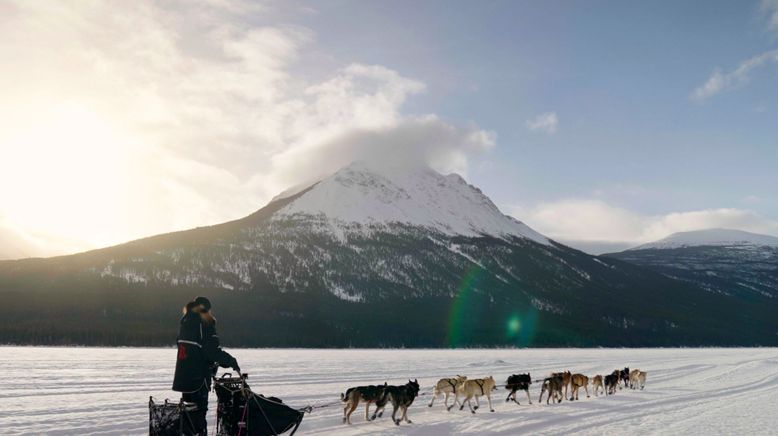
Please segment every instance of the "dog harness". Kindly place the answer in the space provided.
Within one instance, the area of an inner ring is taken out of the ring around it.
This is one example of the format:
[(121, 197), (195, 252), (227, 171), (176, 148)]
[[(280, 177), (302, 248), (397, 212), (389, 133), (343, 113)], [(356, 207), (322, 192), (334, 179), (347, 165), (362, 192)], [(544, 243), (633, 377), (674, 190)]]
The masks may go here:
[(452, 387), (454, 395), (455, 393), (456, 395), (456, 383), (453, 382), (452, 379), (446, 379), (447, 383), (449, 383)]
[(481, 395), (483, 395), (485, 394), (484, 390), (483, 386), (484, 388), (485, 381), (483, 380), (480, 381), (476, 379), (475, 381), (479, 386), (481, 390)]

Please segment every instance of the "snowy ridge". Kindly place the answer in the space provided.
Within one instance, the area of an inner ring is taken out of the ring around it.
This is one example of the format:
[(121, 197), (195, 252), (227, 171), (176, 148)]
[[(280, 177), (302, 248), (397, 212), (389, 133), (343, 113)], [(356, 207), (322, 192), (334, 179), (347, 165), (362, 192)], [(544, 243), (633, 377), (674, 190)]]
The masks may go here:
[(708, 229), (696, 231), (682, 232), (675, 233), (663, 239), (653, 242), (641, 245), (629, 250), (660, 249), (668, 249), (701, 246), (753, 246), (755, 247), (766, 246), (778, 247), (778, 237), (747, 232), (738, 230), (726, 229)]
[(403, 167), (381, 168), (361, 162), (355, 162), (341, 169), (331, 176), (321, 181), (310, 190), (275, 214), (273, 219), (277, 220), (291, 217), (308, 216), (326, 219), (334, 232), (338, 228), (351, 227), (355, 224), (370, 227), (399, 224), (423, 227), (449, 235), (477, 236), (484, 235), (503, 237), (511, 235), (525, 238), (548, 245), (548, 239), (521, 222), (502, 213), (487, 196), (456, 174), (442, 175), (427, 167)]

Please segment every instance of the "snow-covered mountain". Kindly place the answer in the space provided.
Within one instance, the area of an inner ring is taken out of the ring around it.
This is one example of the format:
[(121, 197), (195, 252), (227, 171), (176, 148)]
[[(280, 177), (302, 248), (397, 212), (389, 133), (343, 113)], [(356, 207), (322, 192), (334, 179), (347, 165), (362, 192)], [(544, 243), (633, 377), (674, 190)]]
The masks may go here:
[(702, 230), (675, 233), (665, 238), (630, 249), (633, 250), (660, 249), (669, 249), (700, 246), (729, 246), (734, 247), (741, 246), (764, 247), (778, 247), (778, 237), (747, 232), (739, 230), (715, 228)]
[(400, 225), (422, 228), (447, 235), (504, 237), (513, 236), (527, 238), (545, 245), (550, 244), (548, 239), (517, 220), (500, 212), (488, 197), (457, 174), (441, 175), (427, 166), (409, 167), (381, 167), (360, 162), (355, 162), (316, 184), (312, 188), (277, 212), (273, 219), (277, 221), (301, 217), (320, 220), (320, 224), (340, 233), (360, 229), (367, 231)]
[[(175, 337), (177, 307), (197, 293), (212, 296), (224, 325), (224, 336), (246, 346), (288, 346), (619, 345), (774, 344), (778, 327), (762, 306), (753, 307), (644, 268), (612, 259), (592, 256), (554, 242), (500, 211), (486, 195), (457, 175), (443, 175), (425, 167), (388, 167), (359, 163), (351, 164), (310, 186), (287, 191), (250, 216), (223, 224), (151, 237), (104, 249), (58, 258), (0, 262), (0, 298), (12, 305), (3, 321), (14, 328), (0, 329), (0, 342), (53, 343), (163, 344)], [(751, 312), (751, 320), (743, 323), (731, 309)], [(31, 313), (48, 313), (28, 327)]]
[(709, 229), (697, 231), (676, 233), (664, 239), (607, 256), (650, 268), (669, 277), (689, 282), (710, 292), (751, 300), (766, 300), (772, 304), (778, 297), (778, 238), (771, 236), (730, 229)]

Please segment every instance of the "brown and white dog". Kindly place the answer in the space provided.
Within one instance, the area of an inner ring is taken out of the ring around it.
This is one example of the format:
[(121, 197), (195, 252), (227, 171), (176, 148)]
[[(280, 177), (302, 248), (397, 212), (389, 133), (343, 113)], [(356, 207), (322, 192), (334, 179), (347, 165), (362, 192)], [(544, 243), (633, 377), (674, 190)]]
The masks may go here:
[[(444, 403), (447, 410), (450, 411), (454, 406), (459, 404), (457, 397), (457, 390), (458, 386), (465, 382), (468, 378), (465, 376), (458, 375), (454, 378), (444, 378), (439, 380), (435, 385), (431, 401), (428, 405), (428, 407), (432, 407), (435, 401), (439, 396), (440, 394), (444, 394)], [(454, 397), (454, 404), (448, 406), (448, 398), (452, 393)]]
[(585, 388), (587, 398), (590, 397), (588, 389), (589, 378), (582, 374), (573, 374), (571, 377), (571, 392), (570, 401), (578, 400), (578, 394), (581, 387)]
[[(491, 412), (494, 412), (491, 401), (491, 392), (497, 388), (493, 376), (480, 379), (470, 379), (466, 380), (457, 387), (457, 397), (461, 396), (464, 398), (460, 405), (460, 410), (463, 410), (466, 401), (471, 413), (473, 413), (480, 407), (479, 401), (479, 397), (486, 396), (489, 406)], [(472, 405), (471, 401), (474, 397), (476, 401), (475, 409)]]

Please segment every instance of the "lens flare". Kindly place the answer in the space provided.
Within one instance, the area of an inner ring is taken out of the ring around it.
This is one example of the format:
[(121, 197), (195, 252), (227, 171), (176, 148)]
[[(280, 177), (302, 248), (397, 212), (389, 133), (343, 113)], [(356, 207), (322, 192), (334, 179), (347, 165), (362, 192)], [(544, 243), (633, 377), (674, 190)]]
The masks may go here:
[(514, 314), (508, 319), (507, 324), (507, 334), (508, 338), (512, 338), (516, 337), (519, 333), (521, 329), (521, 320), (518, 314)]
[(478, 265), (472, 265), (466, 272), (458, 287), (457, 292), (452, 303), (449, 313), (447, 336), (446, 342), (450, 348), (466, 345), (469, 332), (467, 324), (472, 324), (477, 323), (477, 310), (472, 310), (474, 302), (473, 291), (483, 270)]

